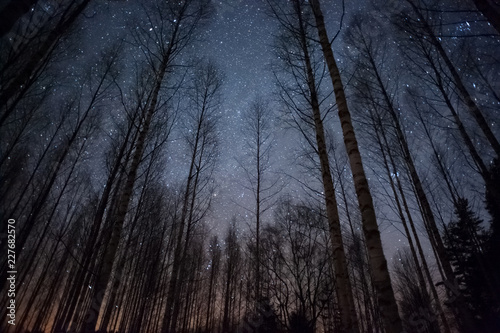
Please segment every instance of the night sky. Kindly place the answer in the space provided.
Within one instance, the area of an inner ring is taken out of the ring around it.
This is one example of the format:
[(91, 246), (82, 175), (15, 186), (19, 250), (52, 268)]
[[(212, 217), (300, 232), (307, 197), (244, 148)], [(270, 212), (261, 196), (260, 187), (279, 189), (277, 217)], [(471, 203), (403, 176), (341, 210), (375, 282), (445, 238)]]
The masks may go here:
[[(294, 16), (288, 34), (271, 12), (269, 2), (290, 5), (289, 0), (212, 0), (214, 15), (198, 24), (194, 38), (189, 34), (198, 14), (193, 7), (184, 12), (183, 1), (157, 0), (93, 0), (78, 2), (38, 1), (16, 26), (0, 40), (0, 47), (7, 46), (0, 63), (8, 69), (1, 72), (0, 96), (4, 102), (0, 135), (2, 195), (9, 221), (19, 220), (20, 257), (28, 262), (19, 279), (29, 292), (23, 291), (25, 318), (36, 304), (45, 304), (36, 316), (47, 321), (55, 309), (48, 294), (64, 301), (68, 312), (57, 312), (54, 328), (84, 320), (75, 315), (85, 305), (105, 312), (102, 327), (108, 328), (113, 310), (122, 320), (150, 301), (170, 322), (163, 329), (175, 328), (182, 304), (184, 327), (191, 325), (190, 311), (205, 302), (203, 291), (193, 287), (210, 275), (208, 304), (236, 303), (236, 299), (264, 304), (263, 289), (288, 290), (285, 279), (274, 259), (282, 256), (283, 264), (303, 271), (297, 258), (315, 266), (318, 290), (313, 293), (329, 299), (334, 288), (320, 281), (333, 272), (352, 277), (352, 286), (336, 275), (335, 288), (357, 290), (359, 319), (371, 326), (380, 314), (367, 309), (388, 303), (382, 297), (372, 304), (371, 286), (383, 286), (384, 274), (366, 275), (366, 257), (356, 241), (366, 236), (369, 254), (380, 245), (375, 231), (366, 223), (364, 232), (331, 80), (326, 58), (316, 38), (318, 32), (308, 0), (302, 16), (284, 11), (278, 17)], [(492, 189), (500, 185), (494, 159), (499, 157), (500, 109), (500, 37), (471, 1), (433, 2), (423, 16), (398, 0), (320, 1), (326, 26), (339, 70), (376, 213), (386, 260), (403, 299), (405, 283), (398, 269), (412, 270), (404, 257), (412, 240), (419, 238), (429, 265), (426, 280), (443, 292), (455, 269), (493, 266), (499, 255), (496, 211), (492, 208), (500, 194)], [(272, 112), (266, 123), (271, 130), (270, 155), (260, 188), (275, 184), (261, 198), (273, 198), (261, 205), (260, 238), (256, 238), (255, 197), (251, 182), (256, 150), (249, 145), (248, 114), (258, 100)], [(323, 125), (348, 266), (353, 272), (344, 269), (332, 210), (325, 212), (326, 204), (321, 169), (325, 167), (319, 127)], [(208, 62), (222, 74), (221, 97), (202, 99), (205, 74)], [(339, 307), (316, 297), (311, 308), (322, 307), (322, 326), (334, 318), (348, 298), (338, 293)], [(332, 242), (334, 268), (314, 260), (324, 256), (319, 249), (327, 239)], [(470, 300), (498, 288), (481, 288), (482, 279), (470, 278)], [(109, 73), (102, 75), (112, 49), (119, 45)], [(370, 269), (386, 268), (378, 255), (370, 257)], [(405, 224), (413, 219), (419, 237), (410, 236)], [(429, 295), (412, 294), (412, 298), (429, 302), (429, 311), (434, 312)], [(146, 295), (128, 304), (126, 298), (138, 294), (138, 285)], [(310, 211), (325, 215), (320, 229)], [(125, 296), (115, 308), (118, 283)], [(40, 76), (25, 64), (40, 62)], [(225, 286), (216, 280), (219, 269), (227, 277)], [(369, 200), (362, 201), (363, 213), (371, 214)], [(91, 329), (99, 313), (83, 324)], [(424, 261), (414, 253), (415, 269)], [(237, 319), (245, 323), (248, 312), (242, 318), (238, 307)], [(211, 315), (209, 305), (205, 325), (208, 329)], [(295, 252), (301, 242), (308, 252)], [(357, 185), (361, 198), (365, 193), (360, 181)], [(451, 288), (446, 300), (455, 303)], [(224, 314), (224, 325), (235, 308)], [(236, 237), (229, 227), (236, 220)], [(46, 20), (37, 27), (37, 14)], [(305, 33), (299, 40), (296, 24)], [(487, 126), (476, 120), (484, 114)], [(41, 327), (42, 321), (25, 326)], [(69, 16), (77, 20), (61, 24)], [(485, 282), (491, 273), (483, 272)]]
[[(202, 57), (215, 61), (224, 74), (222, 117), (220, 129), (220, 153), (215, 177), (217, 186), (213, 199), (211, 212), (207, 218), (208, 225), (213, 232), (222, 236), (233, 216), (237, 218), (241, 232), (249, 231), (249, 226), (253, 229), (253, 216), (245, 210), (254, 208), (253, 193), (244, 189), (245, 183), (243, 172), (236, 161), (244, 161), (246, 154), (244, 150), (245, 140), (241, 135), (242, 123), (241, 115), (256, 98), (267, 100), (270, 107), (275, 108), (275, 115), (279, 115), (280, 107), (277, 95), (277, 88), (270, 68), (277, 58), (273, 53), (273, 44), (279, 31), (276, 23), (266, 12), (266, 4), (262, 1), (234, 0), (215, 1), (215, 15), (206, 26), (201, 28), (203, 32), (185, 54), (183, 58)], [(97, 56), (102, 48), (118, 40), (130, 38), (129, 29), (146, 22), (141, 16), (144, 10), (138, 1), (106, 1), (89, 8), (78, 32), (79, 44), (79, 60), (83, 65), (88, 57)], [(298, 200), (304, 199), (304, 189), (295, 179), (306, 180), (318, 175), (304, 175), (302, 170), (296, 166), (297, 159), (303, 152), (304, 142), (296, 131), (288, 129), (276, 118), (274, 122), (274, 146), (271, 161), (271, 171), (280, 177), (280, 184), (285, 186), (279, 195), (287, 195)], [(392, 209), (384, 209), (378, 219), (384, 240), (383, 244), (391, 259), (392, 253), (406, 243), (401, 228), (393, 225), (396, 218)], [(323, 9), (331, 36), (337, 32), (342, 14), (341, 4), (324, 2)], [(181, 154), (172, 154), (165, 167), (165, 180), (178, 178), (187, 168)], [(334, 50), (341, 69), (350, 62), (346, 59), (342, 32), (334, 43)], [(352, 14), (365, 9), (363, 1), (356, 4), (346, 3), (342, 29), (346, 29)], [(332, 115), (327, 120), (326, 126), (333, 134), (337, 143), (342, 144), (337, 115)], [(182, 153), (183, 140), (174, 138), (167, 149)], [(133, 66), (126, 62), (121, 69), (124, 80)], [(265, 222), (272, 222), (272, 209), (265, 213)], [(75, 64), (72, 60), (65, 70), (70, 72)], [(352, 206), (356, 205), (355, 196), (351, 192)], [(339, 199), (340, 215), (343, 211), (343, 204)], [(374, 175), (371, 169), (367, 168), (368, 175)], [(346, 175), (351, 175), (348, 168)], [(317, 183), (319, 192), (321, 184)]]

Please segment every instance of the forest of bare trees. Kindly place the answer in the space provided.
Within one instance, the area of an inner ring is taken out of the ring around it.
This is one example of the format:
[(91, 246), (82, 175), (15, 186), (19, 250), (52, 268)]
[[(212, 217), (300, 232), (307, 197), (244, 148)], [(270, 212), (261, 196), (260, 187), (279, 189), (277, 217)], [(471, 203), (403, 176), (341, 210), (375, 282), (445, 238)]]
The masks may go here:
[[(112, 10), (131, 5), (110, 0), (11, 0), (0, 3), (0, 240), (1, 332), (24, 333), (254, 332), (409, 333), (500, 333), (500, 6), (493, 1), (369, 0), (358, 9), (341, 1), (299, 0), (259, 0), (260, 19), (271, 27), (272, 44), (265, 46), (272, 60), (265, 66), (273, 85), (266, 96), (250, 91), (251, 100), (237, 112), (227, 109), (227, 76), (225, 65), (199, 47), (203, 35), (219, 18), (220, 2), (208, 0), (138, 0), (134, 11), (119, 15)], [(94, 39), (82, 27), (94, 24), (97, 16), (120, 21), (125, 30), (110, 42)], [(220, 172), (220, 164), (233, 159), (238, 180), (229, 185), (246, 195), (220, 205), (218, 184), (231, 178)], [(242, 143), (240, 156), (227, 156), (228, 134), (228, 113), (241, 118), (235, 131)], [(292, 138), (293, 156), (283, 165), (281, 132)], [(229, 205), (241, 214), (216, 220)], [(91, 52), (82, 52), (83, 42), (92, 44)], [(244, 0), (231, 7), (236, 12)]]

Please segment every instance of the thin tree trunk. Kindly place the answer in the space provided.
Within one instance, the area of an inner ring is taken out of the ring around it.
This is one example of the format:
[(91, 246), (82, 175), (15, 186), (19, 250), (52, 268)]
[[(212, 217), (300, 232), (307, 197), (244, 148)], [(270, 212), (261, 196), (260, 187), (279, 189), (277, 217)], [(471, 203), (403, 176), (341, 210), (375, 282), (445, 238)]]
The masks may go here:
[(391, 163), (393, 168), (390, 167), (388, 161), (385, 150), (388, 149), (387, 156), (392, 154), (386, 140), (385, 134), (383, 134), (384, 138), (384, 142), (387, 148), (384, 148), (382, 141), (380, 137), (379, 131), (383, 131), (380, 124), (374, 124), (377, 138), (377, 142), (379, 143), (379, 148), (382, 154), (383, 162), (394, 198), (398, 214), (400, 218), (407, 238), (414, 263), (417, 268), (417, 275), (421, 289), (426, 293), (426, 285), (425, 281), (415, 249), (413, 241), (401, 204), (398, 193), (395, 186), (394, 181), (392, 177), (399, 178), (397, 169), (394, 168), (395, 166), (391, 155)]

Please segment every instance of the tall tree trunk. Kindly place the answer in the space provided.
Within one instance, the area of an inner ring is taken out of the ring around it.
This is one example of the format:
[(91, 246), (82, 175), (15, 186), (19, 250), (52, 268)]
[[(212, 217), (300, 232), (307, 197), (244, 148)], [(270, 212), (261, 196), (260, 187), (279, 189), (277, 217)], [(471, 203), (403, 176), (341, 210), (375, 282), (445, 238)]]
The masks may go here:
[(256, 200), (256, 232), (255, 269), (256, 278), (255, 279), (255, 290), (256, 310), (260, 307), (259, 303), (261, 300), (261, 283), (260, 242), (260, 231), (261, 209), (261, 175), (260, 152), (261, 148), (260, 141), (260, 132), (258, 129), (257, 153), (256, 151), (257, 162), (256, 160), (257, 172), (257, 177)]
[[(397, 192), (393, 178), (399, 178), (397, 169), (396, 169), (389, 146), (387, 144), (385, 133), (380, 134), (379, 132), (383, 132), (381, 122), (374, 119), (374, 124), (377, 140), (382, 156), (383, 162), (394, 198), (398, 214), (402, 224), (408, 241), (411, 254), (414, 261), (415, 267), (418, 267), (417, 271), (417, 275), (421, 289), (426, 292), (426, 285), (425, 281), (415, 249), (412, 237), (403, 211), (398, 192)], [(392, 168), (389, 165), (387, 154), (390, 157)], [(382, 142), (381, 135), (384, 136), (384, 143)]]
[(346, 148), (349, 159), (359, 205), (362, 217), (363, 229), (368, 249), (369, 259), (374, 285), (377, 291), (378, 301), (384, 321), (385, 328), (388, 333), (401, 333), (403, 328), (393, 290), (385, 256), (383, 250), (372, 198), (364, 170), (357, 142), (340, 75), (327, 33), (321, 8), (318, 0), (310, 0), (311, 6), (315, 17), (318, 34), (323, 52), (330, 74), (333, 86)]
[(319, 104), (319, 100), (316, 89), (316, 83), (310, 58), (306, 37), (300, 4), (296, 2), (296, 11), (299, 21), (300, 44), (304, 57), (304, 62), (306, 67), (307, 79), (310, 101), (314, 119), (317, 153), (320, 160), (321, 174), (324, 191), (325, 204), (332, 245), (332, 251), (336, 282), (335, 287), (338, 301), (341, 320), (341, 332), (359, 332), (357, 316), (351, 286), (342, 236), (335, 191), (332, 178), (328, 155), (323, 124)]
[(442, 96), (445, 102), (453, 117), (453, 119), (466, 146), (473, 159), (479, 170), (480, 175), (482, 176), (485, 182), (486, 186), (488, 186), (490, 176), (488, 169), (482, 160), (471, 139), (467, 132), (465, 127), (452, 102), (445, 89), (443, 78), (435, 63), (432, 58), (431, 54), (427, 54), (428, 63), (433, 70), (435, 77), (435, 84)]

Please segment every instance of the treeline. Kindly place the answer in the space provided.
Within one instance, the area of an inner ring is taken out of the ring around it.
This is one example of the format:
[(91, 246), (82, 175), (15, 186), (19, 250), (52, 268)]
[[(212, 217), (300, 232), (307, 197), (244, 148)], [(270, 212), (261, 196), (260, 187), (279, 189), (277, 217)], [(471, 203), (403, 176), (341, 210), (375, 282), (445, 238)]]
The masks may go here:
[[(1, 252), (7, 254), (7, 220), (16, 220), (16, 325), (0, 324), (4, 332), (495, 332), (500, 329), (500, 145), (497, 138), (500, 101), (498, 60), (500, 15), (498, 9), (485, 1), (374, 1), (358, 15), (344, 15), (342, 3), (337, 4), (341, 23), (334, 27), (330, 11), (323, 12), (318, 0), (266, 0), (264, 19), (277, 23), (271, 68), (277, 88), (273, 97), (257, 98), (244, 113), (241, 134), (247, 145), (239, 163), (243, 187), (254, 199), (245, 209), (251, 216), (249, 232), (241, 232), (236, 217), (220, 236), (211, 233), (208, 226), (217, 180), (217, 164), (221, 155), (224, 74), (214, 61), (200, 57), (198, 38), (217, 14), (211, 0), (148, 1), (124, 25), (131, 26), (126, 35), (83, 56), (78, 44), (81, 26), (92, 23), (92, 13), (106, 4), (89, 1), (9, 1), (0, 11), (0, 106)], [(282, 175), (276, 174), (273, 123), (296, 132), (298, 150), (293, 182), (303, 190), (301, 201), (287, 195)], [(387, 226), (397, 229), (408, 244), (389, 265), (383, 252), (381, 233)], [(1, 290), (8, 290), (6, 254), (2, 257)], [(168, 168), (174, 159), (183, 166), (172, 180)], [(7, 292), (3, 292), (1, 304), (8, 304)]]

